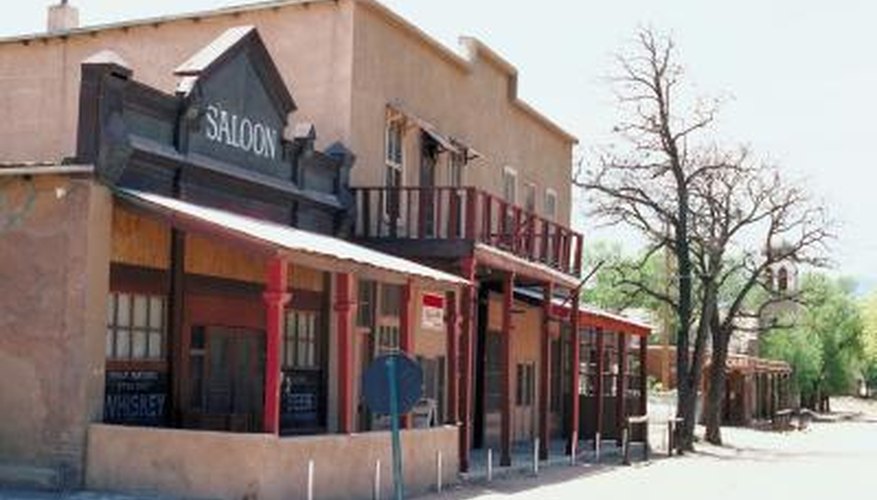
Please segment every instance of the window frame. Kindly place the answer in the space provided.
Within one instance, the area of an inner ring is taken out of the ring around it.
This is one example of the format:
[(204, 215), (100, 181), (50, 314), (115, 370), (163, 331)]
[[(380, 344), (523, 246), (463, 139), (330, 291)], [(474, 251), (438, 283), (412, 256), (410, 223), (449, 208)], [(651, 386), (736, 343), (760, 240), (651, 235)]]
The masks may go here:
[[(551, 188), (545, 188), (545, 197), (543, 201), (543, 211), (545, 218), (553, 221), (557, 219), (557, 215), (558, 199), (557, 191)], [(550, 199), (551, 203), (548, 203)], [(549, 211), (549, 207), (551, 208)]]
[[(168, 312), (169, 306), (169, 298), (166, 294), (142, 290), (112, 289), (107, 294), (104, 355), (108, 370), (151, 370), (166, 366), (167, 360), (169, 336)], [(136, 299), (141, 299), (145, 302), (144, 325), (135, 326)], [(134, 336), (136, 332), (144, 335), (144, 355), (135, 357)], [(127, 356), (119, 356), (119, 331), (127, 331), (128, 335)], [(119, 312), (119, 302), (122, 297), (126, 298), (128, 311), (126, 324), (120, 323)], [(152, 357), (150, 350), (154, 335), (159, 335), (159, 353)], [(152, 311), (156, 300), (161, 308), (156, 317)], [(158, 326), (154, 325), (152, 319), (158, 318)], [(113, 347), (108, 349), (111, 341)]]
[[(503, 167), (502, 178), (502, 197), (509, 205), (516, 205), (518, 194), (518, 173), (516, 169), (507, 165)], [(511, 200), (509, 198), (507, 178), (513, 179), (512, 186)]]
[[(388, 111), (384, 128), (384, 185), (388, 190), (381, 212), (388, 218), (392, 215), (391, 207), (395, 207), (396, 212), (401, 212), (401, 200), (398, 190), (393, 190), (404, 186), (405, 158), (405, 119), (403, 115)], [(393, 145), (392, 139), (395, 135), (398, 131), (398, 139), (394, 142), (398, 152), (398, 159), (391, 152)], [(402, 213), (396, 213), (398, 217)]]

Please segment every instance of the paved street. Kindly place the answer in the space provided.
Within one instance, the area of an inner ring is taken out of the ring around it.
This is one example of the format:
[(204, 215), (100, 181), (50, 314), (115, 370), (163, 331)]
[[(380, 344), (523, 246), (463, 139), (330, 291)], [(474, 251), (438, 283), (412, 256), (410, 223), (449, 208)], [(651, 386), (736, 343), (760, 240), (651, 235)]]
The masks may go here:
[(671, 459), (658, 459), (649, 464), (641, 464), (630, 467), (584, 465), (576, 468), (562, 467), (543, 471), (538, 478), (523, 477), (468, 487), (426, 497), (430, 499), (494, 499), (617, 498), (660, 499), (668, 498), (751, 499), (830, 499), (841, 495), (854, 498), (872, 498), (877, 468), (877, 416), (872, 406), (863, 410), (871, 412), (852, 420), (827, 423), (813, 423), (808, 431), (779, 434), (741, 429), (726, 429), (724, 433), (729, 446), (719, 447), (700, 445), (698, 453)]

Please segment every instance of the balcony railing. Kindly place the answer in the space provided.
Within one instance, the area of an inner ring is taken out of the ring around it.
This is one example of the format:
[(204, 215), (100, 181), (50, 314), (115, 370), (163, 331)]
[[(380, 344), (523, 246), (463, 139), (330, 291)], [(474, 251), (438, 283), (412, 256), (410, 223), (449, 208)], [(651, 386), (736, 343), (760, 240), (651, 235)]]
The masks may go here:
[(580, 275), (583, 239), (582, 235), (562, 225), (528, 211), (503, 199), (472, 187), (358, 187), (354, 189), (356, 199), (357, 218), (355, 236), (366, 239), (416, 239), (467, 240), (485, 244), (511, 253), (529, 261), (546, 265), (573, 276)]

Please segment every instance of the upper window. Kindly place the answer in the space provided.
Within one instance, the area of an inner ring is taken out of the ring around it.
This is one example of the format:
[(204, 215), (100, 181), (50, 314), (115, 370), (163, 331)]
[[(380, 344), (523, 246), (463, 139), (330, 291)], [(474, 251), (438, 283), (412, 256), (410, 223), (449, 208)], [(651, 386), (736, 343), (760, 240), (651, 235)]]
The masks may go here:
[(157, 361), (163, 360), (166, 327), (165, 322), (165, 297), (157, 295), (110, 293), (108, 297), (107, 315), (106, 358), (112, 360), (134, 360)]
[(544, 204), (544, 209), (545, 217), (552, 220), (556, 218), (557, 214), (557, 192), (550, 188), (546, 190)]
[(463, 168), (466, 162), (464, 153), (453, 152), (449, 155), (448, 166), (448, 182), (451, 187), (461, 187), (463, 184)]
[(404, 124), (402, 119), (398, 117), (390, 117), (387, 122), (386, 129), (386, 142), (385, 159), (387, 164), (401, 168), (403, 161), (403, 146)]
[(505, 167), (503, 171), (503, 197), (508, 203), (515, 204), (517, 200), (517, 171), (510, 167)]
[(787, 269), (785, 267), (781, 267), (777, 274), (777, 287), (779, 292), (784, 292), (788, 291), (788, 284), (789, 280), (788, 273)]
[(524, 208), (530, 213), (534, 213), (536, 210), (536, 185), (532, 183), (528, 182), (524, 186)]

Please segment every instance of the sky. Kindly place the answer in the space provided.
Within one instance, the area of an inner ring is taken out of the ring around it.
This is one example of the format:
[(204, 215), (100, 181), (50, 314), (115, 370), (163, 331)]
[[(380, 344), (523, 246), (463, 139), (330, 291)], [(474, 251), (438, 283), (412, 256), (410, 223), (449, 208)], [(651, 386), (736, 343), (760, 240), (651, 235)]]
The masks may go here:
[[(477, 36), (519, 69), (519, 96), (579, 138), (583, 153), (609, 141), (609, 132), (617, 117), (617, 108), (604, 78), (612, 72), (612, 54), (625, 47), (639, 26), (649, 26), (673, 34), (688, 79), (700, 94), (725, 98), (717, 129), (717, 138), (728, 144), (744, 143), (801, 181), (827, 207), (839, 224), (833, 250), (837, 273), (857, 278), (862, 292), (877, 286), (877, 226), (870, 217), (877, 215), (876, 176), (871, 148), (875, 128), (870, 119), (877, 116), (877, 63), (872, 51), (877, 45), (877, 32), (872, 25), (877, 16), (877, 1), (739, 0), (732, 2), (706, 2), (702, 0), (522, 1), (494, 0), (382, 0), (387, 5), (451, 48), (456, 48), (458, 35)], [(240, 4), (243, 0), (69, 0), (80, 9), (81, 24), (86, 25)], [(0, 36), (43, 31), (46, 7), (54, 1), (36, 0), (6, 6), (0, 20)], [(598, 222), (585, 216), (581, 203), (576, 217), (589, 239), (615, 239), (623, 242), (631, 252), (637, 240), (615, 229), (598, 228)]]

